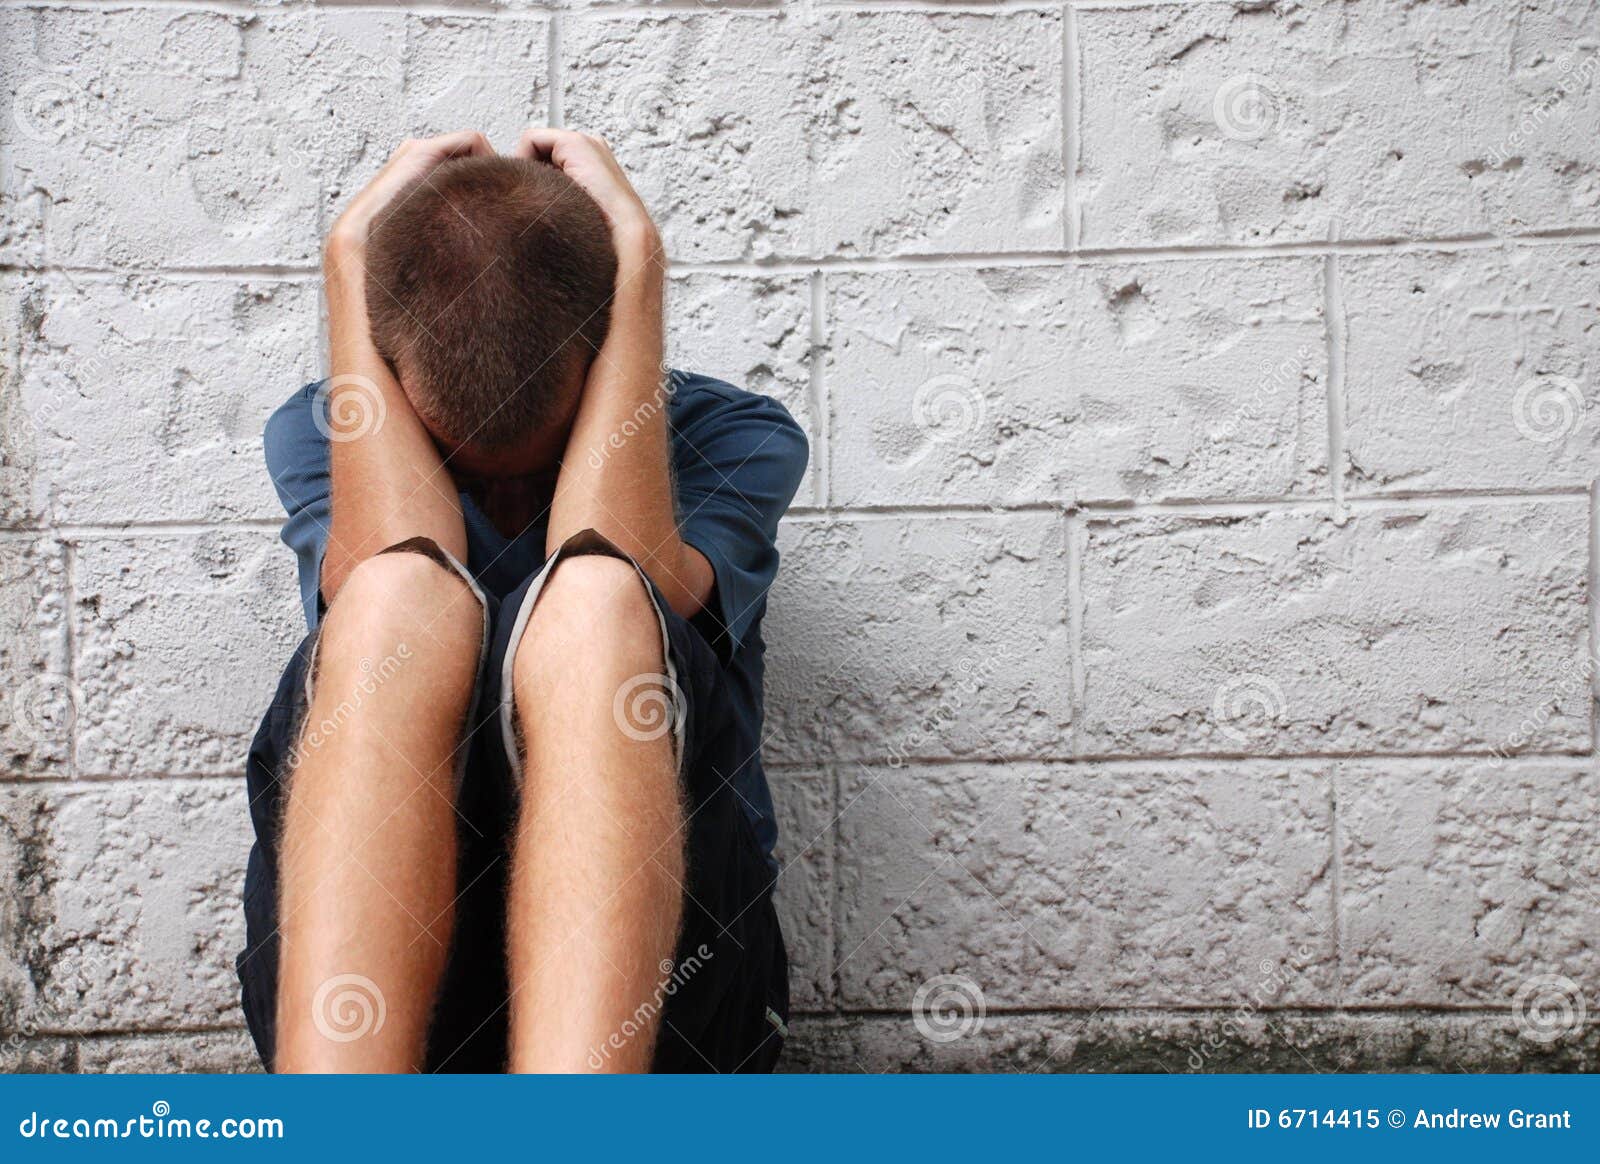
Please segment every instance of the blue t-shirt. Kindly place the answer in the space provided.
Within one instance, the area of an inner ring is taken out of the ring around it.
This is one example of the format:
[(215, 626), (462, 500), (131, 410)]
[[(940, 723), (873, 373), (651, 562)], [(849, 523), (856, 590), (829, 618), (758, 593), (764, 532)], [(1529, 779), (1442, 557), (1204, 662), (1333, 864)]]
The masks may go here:
[[(757, 742), (762, 738), (763, 642), (759, 628), (778, 563), (776, 527), (803, 479), (808, 459), (808, 439), (781, 403), (704, 376), (673, 371), (668, 415), (680, 537), (707, 557), (715, 576), (715, 589), (705, 612), (696, 620), (725, 664), (726, 694), (733, 712)], [(264, 438), (267, 467), (288, 516), (280, 536), (298, 558), (300, 590), (308, 628), (315, 628), (320, 614), (320, 571), (331, 523), (331, 475), (328, 437), (315, 418), (320, 382), (301, 388), (268, 420)], [(546, 519), (542, 516), (513, 540), (500, 533), (467, 494), (462, 495), (470, 572), (486, 590), (504, 598), (545, 562)], [(778, 832), (758, 749), (731, 780), (769, 858)]]

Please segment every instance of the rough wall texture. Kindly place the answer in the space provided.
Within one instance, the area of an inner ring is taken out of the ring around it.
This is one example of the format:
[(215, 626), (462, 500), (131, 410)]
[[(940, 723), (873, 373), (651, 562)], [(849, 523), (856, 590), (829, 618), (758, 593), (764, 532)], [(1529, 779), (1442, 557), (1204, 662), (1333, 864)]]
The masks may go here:
[(0, 14), (3, 125), (0, 596), (0, 1057), (10, 1070), (249, 1069), (232, 971), (247, 834), (240, 771), (245, 742), (298, 625), (258, 442), (269, 409), (320, 368), (317, 245), (328, 218), (404, 135), (479, 125), (504, 145), (530, 121), (589, 127), (610, 138), (659, 217), (676, 263), (671, 320), (677, 361), (778, 396), (811, 431), (815, 470), (789, 520), (772, 612), (769, 758), (785, 820), (783, 901), (795, 962), (794, 1069), (1600, 1068), (1600, 788), (1593, 715), (1594, 490), (1600, 455), (1600, 6), (1593, 2), (781, 3), (310, 5), (228, 0), (7, 3)]

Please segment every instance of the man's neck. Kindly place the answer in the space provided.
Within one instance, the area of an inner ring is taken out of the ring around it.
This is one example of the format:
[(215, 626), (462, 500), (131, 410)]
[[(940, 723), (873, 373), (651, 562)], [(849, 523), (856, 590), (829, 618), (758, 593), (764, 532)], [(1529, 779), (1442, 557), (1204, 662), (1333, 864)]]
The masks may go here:
[(498, 532), (510, 539), (517, 537), (546, 514), (554, 494), (556, 475), (552, 470), (534, 475), (504, 478), (458, 478), (458, 486), (468, 494)]

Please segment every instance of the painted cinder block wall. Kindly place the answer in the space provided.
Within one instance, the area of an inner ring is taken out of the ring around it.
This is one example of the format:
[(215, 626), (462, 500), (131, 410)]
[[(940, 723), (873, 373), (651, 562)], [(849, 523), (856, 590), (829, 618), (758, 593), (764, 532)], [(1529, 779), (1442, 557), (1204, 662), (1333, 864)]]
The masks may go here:
[(318, 241), (331, 216), (403, 136), (476, 125), (507, 146), (527, 122), (591, 128), (611, 140), (660, 220), (673, 257), (671, 344), (678, 362), (778, 396), (810, 431), (814, 471), (787, 523), (770, 619), (769, 762), (784, 818), (782, 901), (796, 967), (791, 1069), (1452, 1069), (1600, 1067), (1600, 795), (1592, 704), (1594, 489), (1600, 445), (1600, 16), (1596, 3), (928, 3), (350, 4), (7, 2), (0, 14), (3, 344), (0, 469), (0, 1056), (9, 1070), (250, 1069), (232, 969), (247, 832), (241, 769), (247, 737), (300, 626), (258, 438), (273, 405), (320, 371)]

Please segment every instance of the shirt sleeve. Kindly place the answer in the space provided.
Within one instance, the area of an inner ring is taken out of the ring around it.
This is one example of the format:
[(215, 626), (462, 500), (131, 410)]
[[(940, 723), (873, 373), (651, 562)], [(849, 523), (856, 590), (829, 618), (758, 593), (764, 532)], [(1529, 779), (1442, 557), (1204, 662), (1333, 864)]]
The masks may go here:
[(767, 594), (778, 568), (777, 526), (805, 476), (809, 451), (805, 432), (776, 400), (702, 380), (713, 387), (695, 392), (695, 403), (673, 417), (674, 453), (680, 537), (707, 557), (716, 577), (711, 611), (736, 651), (764, 611)]
[(320, 573), (331, 521), (331, 477), (328, 438), (314, 420), (321, 383), (308, 384), (275, 411), (266, 424), (263, 441), (266, 464), (271, 480), (287, 515), (280, 538), (296, 554), (301, 599), (308, 629), (316, 628), (320, 615)]

